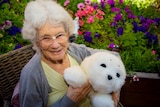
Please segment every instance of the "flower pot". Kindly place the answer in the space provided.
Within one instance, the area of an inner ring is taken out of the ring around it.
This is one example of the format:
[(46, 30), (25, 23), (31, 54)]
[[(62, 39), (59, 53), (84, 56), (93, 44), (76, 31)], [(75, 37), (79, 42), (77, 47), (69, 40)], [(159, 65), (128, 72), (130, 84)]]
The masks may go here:
[(133, 76), (127, 76), (125, 85), (122, 87), (120, 101), (124, 106), (125, 107), (160, 107), (160, 77), (155, 73), (156, 74), (150, 73), (145, 73), (137, 72), (136, 74), (138, 78), (137, 81), (133, 81)]

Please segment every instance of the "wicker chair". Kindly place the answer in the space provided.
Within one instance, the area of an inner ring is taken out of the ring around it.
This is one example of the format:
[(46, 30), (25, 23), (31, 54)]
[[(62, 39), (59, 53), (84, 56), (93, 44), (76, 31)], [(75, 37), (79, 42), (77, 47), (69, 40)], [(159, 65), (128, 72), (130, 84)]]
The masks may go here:
[(11, 100), (12, 94), (15, 86), (19, 79), (20, 73), (25, 64), (30, 60), (33, 55), (34, 55), (35, 51), (33, 51), (32, 46), (33, 45), (28, 45), (16, 50), (14, 50), (2, 55), (0, 55), (0, 99), (3, 99), (4, 102), (7, 102)]

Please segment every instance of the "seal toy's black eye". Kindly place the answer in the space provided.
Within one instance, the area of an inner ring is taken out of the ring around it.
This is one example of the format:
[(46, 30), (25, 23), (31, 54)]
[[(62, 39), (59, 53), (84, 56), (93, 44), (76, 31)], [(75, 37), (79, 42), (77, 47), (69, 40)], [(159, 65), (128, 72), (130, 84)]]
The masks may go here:
[(120, 75), (119, 72), (118, 74), (117, 72), (116, 75), (119, 79)]
[(100, 66), (104, 67), (105, 69), (107, 67), (106, 64), (101, 64)]
[(108, 80), (112, 80), (112, 76), (110, 75), (108, 75)]

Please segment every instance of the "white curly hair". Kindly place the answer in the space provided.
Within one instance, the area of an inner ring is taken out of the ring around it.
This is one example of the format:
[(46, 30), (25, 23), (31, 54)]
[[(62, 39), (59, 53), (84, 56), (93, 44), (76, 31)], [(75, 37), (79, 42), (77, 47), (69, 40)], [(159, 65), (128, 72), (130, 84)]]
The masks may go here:
[(57, 26), (64, 25), (64, 29), (65, 29), (69, 36), (73, 34), (75, 27), (73, 20), (69, 13), (59, 4), (55, 1), (51, 0), (35, 0), (37, 1), (32, 1), (28, 3), (25, 9), (24, 16), (24, 21), (23, 25), (22, 32), (23, 39), (29, 40), (33, 45), (33, 49), (37, 51), (35, 52), (40, 52), (40, 51), (36, 44), (37, 35), (37, 30), (41, 28), (47, 22), (48, 22), (54, 26)]

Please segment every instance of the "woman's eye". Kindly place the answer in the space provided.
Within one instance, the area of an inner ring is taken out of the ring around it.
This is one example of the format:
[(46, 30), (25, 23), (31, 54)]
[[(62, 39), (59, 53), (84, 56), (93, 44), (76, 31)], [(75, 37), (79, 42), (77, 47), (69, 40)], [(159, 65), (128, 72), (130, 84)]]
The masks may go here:
[(59, 36), (58, 34), (56, 38), (58, 38), (64, 36), (64, 34), (59, 34)]
[(50, 40), (52, 38), (48, 37), (43, 37), (42, 41), (43, 40)]

